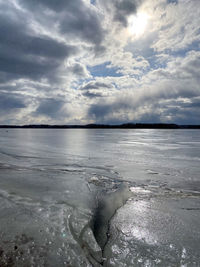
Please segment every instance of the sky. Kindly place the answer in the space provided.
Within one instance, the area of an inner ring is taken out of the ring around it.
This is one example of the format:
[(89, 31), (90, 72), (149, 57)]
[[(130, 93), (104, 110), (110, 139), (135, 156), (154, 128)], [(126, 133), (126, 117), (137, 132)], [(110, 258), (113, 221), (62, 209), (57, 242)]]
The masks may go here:
[(28, 0), (0, 0), (0, 124), (16, 125), (31, 124), (77, 124), (100, 123), (118, 124), (130, 122), (157, 123), (200, 124), (200, 0), (194, 0)]

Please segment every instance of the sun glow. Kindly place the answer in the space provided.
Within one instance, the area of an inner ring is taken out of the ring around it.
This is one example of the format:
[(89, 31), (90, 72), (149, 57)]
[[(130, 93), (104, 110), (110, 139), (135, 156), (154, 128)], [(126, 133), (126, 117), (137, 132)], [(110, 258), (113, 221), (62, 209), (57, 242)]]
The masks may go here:
[(146, 13), (140, 12), (142, 13), (137, 13), (137, 14), (130, 17), (128, 25), (129, 23), (128, 29), (130, 34), (136, 36), (134, 37), (139, 37), (144, 34), (145, 30), (146, 29), (149, 17)]

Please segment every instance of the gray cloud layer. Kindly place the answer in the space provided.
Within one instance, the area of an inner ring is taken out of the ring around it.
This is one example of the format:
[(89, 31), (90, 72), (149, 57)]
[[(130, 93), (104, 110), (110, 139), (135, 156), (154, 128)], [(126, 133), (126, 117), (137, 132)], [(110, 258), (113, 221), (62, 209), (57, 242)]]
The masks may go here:
[(48, 21), (48, 18), (51, 23), (57, 23), (58, 30), (63, 34), (65, 34), (68, 36), (77, 38), (85, 40), (97, 46), (99, 46), (103, 40), (104, 36), (104, 32), (101, 26), (100, 19), (93, 10), (85, 5), (83, 1), (79, 0), (68, 1), (64, 0), (55, 1), (53, 0), (30, 0), (29, 1), (23, 0), (20, 1), (31, 10), (38, 11), (45, 16), (48, 10), (54, 12), (46, 16)]
[[(101, 123), (126, 122), (130, 121), (192, 123), (199, 123), (200, 71), (200, 33), (199, 29), (200, 21), (200, 1), (139, 0), (97, 0), (91, 4), (89, 0), (0, 0), (0, 110), (1, 118), (0, 123), (91, 123), (96, 122)], [(137, 14), (147, 14), (148, 20), (143, 33), (134, 36), (134, 27), (141, 27), (136, 23), (131, 25), (131, 17)]]
[(56, 69), (62, 64), (63, 60), (76, 53), (77, 48), (71, 45), (67, 45), (59, 41), (43, 35), (37, 36), (24, 24), (19, 15), (11, 13), (9, 17), (5, 14), (5, 16), (1, 10), (0, 23), (0, 68), (1, 76), (7, 74), (6, 78), (14, 79), (26, 77), (32, 79), (48, 78), (50, 74), (50, 76), (55, 75)]

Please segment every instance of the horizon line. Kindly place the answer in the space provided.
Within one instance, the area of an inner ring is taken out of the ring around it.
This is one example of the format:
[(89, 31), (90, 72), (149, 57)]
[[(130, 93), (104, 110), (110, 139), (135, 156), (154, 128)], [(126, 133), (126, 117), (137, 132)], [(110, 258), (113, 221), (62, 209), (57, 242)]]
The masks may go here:
[(112, 124), (108, 124), (93, 123), (89, 124), (86, 124), (82, 125), (76, 124), (35, 124), (15, 125), (0, 125), (0, 128), (47, 128), (52, 129), (59, 128), (63, 129), (72, 128), (117, 128), (132, 129), (136, 128), (159, 129), (200, 129), (200, 124), (185, 124), (165, 123), (132, 123)]

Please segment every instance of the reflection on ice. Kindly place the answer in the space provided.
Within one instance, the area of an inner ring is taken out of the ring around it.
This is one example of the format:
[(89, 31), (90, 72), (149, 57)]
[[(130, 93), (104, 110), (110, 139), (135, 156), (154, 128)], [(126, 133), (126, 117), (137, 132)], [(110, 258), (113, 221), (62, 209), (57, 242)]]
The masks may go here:
[[(108, 259), (105, 266), (117, 266), (118, 262), (123, 262), (125, 266), (198, 266), (200, 261), (199, 248), (199, 226), (198, 215), (196, 218), (194, 211), (188, 210), (184, 213), (180, 212), (181, 208), (188, 205), (193, 202), (192, 197), (189, 199), (183, 195), (178, 197), (174, 191), (174, 199), (168, 199), (162, 194), (157, 195), (152, 192), (151, 197), (144, 200), (139, 197), (133, 198), (127, 202), (123, 208), (119, 209), (111, 222), (111, 226), (110, 230), (111, 234), (110, 238), (105, 250), (104, 255)], [(200, 205), (200, 199), (198, 198), (196, 205)], [(141, 191), (137, 187), (136, 192)], [(123, 250), (128, 247), (128, 250)]]
[(124, 218), (122, 217), (126, 223), (121, 225), (120, 231), (125, 235), (127, 236), (131, 236), (133, 239), (137, 240), (141, 240), (150, 245), (152, 245), (157, 244), (157, 240), (158, 240), (157, 234), (149, 229), (148, 225), (149, 221), (145, 220), (146, 221), (142, 223), (138, 221), (137, 222), (139, 223), (133, 223), (133, 217), (135, 213), (137, 214), (138, 212), (144, 215), (148, 213), (149, 206), (146, 201), (138, 201), (138, 204), (137, 202), (135, 206), (133, 201), (133, 203), (129, 205), (128, 210), (128, 215), (126, 212)]
[(130, 191), (134, 193), (135, 194), (149, 194), (152, 192), (150, 190), (139, 187), (130, 187)]

